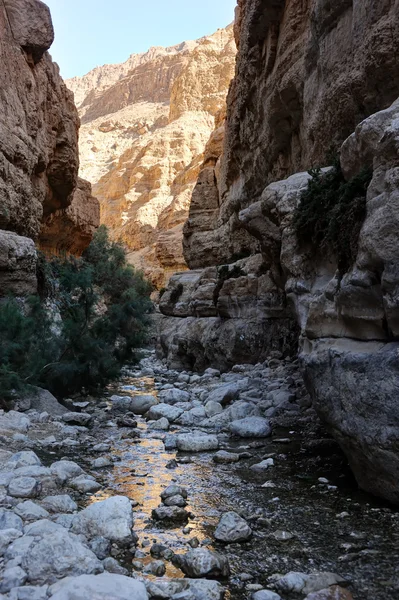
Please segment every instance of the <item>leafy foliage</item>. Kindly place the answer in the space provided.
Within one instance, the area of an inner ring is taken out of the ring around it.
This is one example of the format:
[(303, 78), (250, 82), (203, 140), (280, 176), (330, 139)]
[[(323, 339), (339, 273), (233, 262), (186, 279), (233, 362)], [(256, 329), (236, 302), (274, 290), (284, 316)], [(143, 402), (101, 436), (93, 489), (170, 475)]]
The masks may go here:
[(319, 169), (314, 169), (308, 172), (313, 177), (309, 181), (308, 188), (303, 192), (300, 203), (295, 213), (293, 222), (299, 243), (305, 245), (310, 243), (315, 249), (335, 257), (341, 274), (345, 273), (353, 263), (357, 255), (359, 234), (366, 215), (366, 192), (372, 177), (372, 171), (366, 168), (350, 180), (346, 181), (341, 170), (339, 159), (336, 159), (333, 168), (326, 173)]
[[(152, 304), (150, 300), (151, 286), (133, 267), (127, 264), (124, 250), (120, 245), (109, 240), (107, 229), (103, 225), (97, 232), (82, 258), (53, 259), (47, 262), (41, 257), (39, 262), (42, 297), (46, 296), (47, 308), (36, 297), (23, 304), (11, 298), (0, 304), (0, 398), (8, 399), (14, 389), (18, 391), (28, 384), (39, 385), (62, 397), (82, 390), (95, 391), (117, 376), (124, 361), (134, 359), (136, 349), (144, 343)], [(49, 318), (51, 310), (59, 315), (59, 324)]]

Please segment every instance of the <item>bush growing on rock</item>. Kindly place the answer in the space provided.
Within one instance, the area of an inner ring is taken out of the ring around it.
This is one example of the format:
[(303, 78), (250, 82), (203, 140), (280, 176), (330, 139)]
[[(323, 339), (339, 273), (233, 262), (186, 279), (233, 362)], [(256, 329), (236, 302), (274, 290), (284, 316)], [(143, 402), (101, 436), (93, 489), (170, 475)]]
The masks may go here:
[(145, 340), (152, 304), (150, 300), (151, 286), (134, 268), (127, 264), (124, 250), (120, 245), (109, 240), (107, 229), (103, 225), (97, 232), (82, 258), (71, 257), (62, 259), (41, 260), (41, 277), (42, 303), (37, 297), (23, 301), (10, 297), (0, 304), (0, 398), (4, 404), (14, 393), (22, 390), (29, 384), (43, 387), (60, 397), (85, 389), (91, 392), (106, 385), (108, 381), (118, 376), (123, 362), (134, 359), (134, 352)]
[(364, 168), (360, 173), (346, 182), (341, 169), (339, 158), (335, 158), (333, 168), (325, 172), (320, 169), (313, 169), (308, 172), (312, 177), (309, 181), (307, 189), (303, 192), (300, 203), (295, 213), (293, 223), (299, 243), (303, 245), (311, 244), (316, 249), (334, 256), (341, 274), (347, 272), (354, 262), (357, 254), (359, 234), (366, 215), (366, 193), (372, 177), (372, 169)]

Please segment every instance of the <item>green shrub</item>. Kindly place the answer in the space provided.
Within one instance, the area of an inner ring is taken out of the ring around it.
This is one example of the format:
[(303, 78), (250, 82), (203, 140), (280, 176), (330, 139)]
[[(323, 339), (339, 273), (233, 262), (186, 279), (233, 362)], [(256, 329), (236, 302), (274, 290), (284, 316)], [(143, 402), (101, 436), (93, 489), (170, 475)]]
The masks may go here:
[(344, 274), (352, 265), (357, 255), (359, 234), (366, 215), (366, 192), (372, 177), (372, 171), (366, 168), (350, 180), (346, 181), (341, 170), (339, 159), (336, 159), (333, 168), (324, 174), (321, 169), (314, 169), (308, 172), (313, 177), (309, 181), (308, 187), (303, 193), (298, 207), (295, 213), (293, 222), (298, 241), (302, 245), (310, 245), (316, 250), (335, 257), (340, 273)]
[(60, 397), (84, 390), (92, 392), (102, 388), (112, 379), (118, 376), (123, 362), (134, 359), (134, 353), (145, 341), (152, 303), (149, 298), (152, 288), (142, 275), (126, 262), (125, 252), (120, 245), (109, 240), (107, 229), (101, 226), (95, 235), (92, 242), (82, 257), (78, 259), (73, 257), (46, 261), (41, 256), (39, 264), (42, 294), (49, 299), (61, 316), (61, 321), (57, 330), (47, 313), (48, 311), (36, 297), (24, 305), (11, 298), (0, 304), (0, 398), (9, 399), (13, 389), (18, 391), (28, 384), (42, 386)]

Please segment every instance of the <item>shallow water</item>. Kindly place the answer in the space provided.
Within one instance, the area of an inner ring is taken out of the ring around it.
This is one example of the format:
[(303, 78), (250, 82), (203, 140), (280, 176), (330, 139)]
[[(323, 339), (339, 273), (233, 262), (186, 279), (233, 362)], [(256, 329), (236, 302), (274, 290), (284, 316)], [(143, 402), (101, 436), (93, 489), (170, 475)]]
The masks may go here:
[[(94, 502), (116, 494), (126, 495), (136, 503), (134, 532), (139, 536), (138, 548), (147, 554), (140, 560), (144, 565), (151, 561), (150, 548), (153, 543), (160, 543), (178, 553), (189, 550), (188, 541), (195, 537), (206, 547), (228, 554), (233, 576), (229, 583), (228, 597), (236, 600), (251, 597), (238, 575), (244, 572), (253, 576), (251, 583), (267, 584), (267, 579), (274, 573), (326, 571), (336, 572), (348, 579), (355, 600), (397, 600), (399, 595), (399, 515), (397, 511), (358, 491), (344, 458), (334, 445), (325, 440), (311, 440), (295, 430), (274, 430), (272, 438), (259, 442), (248, 441), (234, 442), (227, 438), (223, 447), (251, 451), (253, 458), (231, 465), (214, 465), (211, 453), (193, 454), (189, 464), (180, 464), (174, 470), (165, 467), (172, 458), (182, 458), (173, 451), (165, 451), (163, 442), (146, 429), (145, 419), (138, 419), (142, 435), (140, 440), (116, 440), (110, 454), (117, 459), (114, 468), (92, 472), (103, 484), (103, 489), (88, 500)], [(189, 521), (190, 534), (182, 534), (183, 525), (167, 528), (151, 520), (151, 511), (159, 505), (161, 491), (173, 482), (186, 486), (189, 494), (188, 510), (196, 516)], [(252, 540), (244, 544), (225, 547), (213, 542), (213, 531), (222, 513), (229, 510), (245, 511), (255, 532)], [(154, 379), (126, 377), (109, 394), (156, 393)], [(271, 454), (276, 465), (257, 475), (248, 468)], [(181, 577), (182, 573), (167, 561), (167, 577)], [(280, 541), (273, 536), (276, 531), (288, 532), (290, 539)], [(131, 567), (132, 556), (124, 556), (124, 565)], [(319, 477), (327, 478), (328, 484), (318, 482)], [(117, 429), (109, 428), (110, 436)], [(261, 487), (267, 482), (269, 487)]]

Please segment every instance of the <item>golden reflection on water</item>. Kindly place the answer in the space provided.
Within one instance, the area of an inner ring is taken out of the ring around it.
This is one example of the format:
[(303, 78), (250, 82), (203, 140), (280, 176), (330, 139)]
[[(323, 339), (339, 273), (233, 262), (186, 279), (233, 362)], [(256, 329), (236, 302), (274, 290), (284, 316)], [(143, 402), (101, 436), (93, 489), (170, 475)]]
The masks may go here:
[[(90, 497), (89, 503), (97, 502), (115, 495), (125, 495), (137, 504), (134, 509), (134, 531), (139, 537), (138, 548), (146, 553), (146, 557), (138, 560), (144, 565), (154, 560), (148, 551), (153, 543), (160, 543), (170, 548), (176, 553), (182, 553), (191, 549), (187, 542), (195, 536), (200, 542), (209, 538), (212, 528), (216, 523), (215, 518), (209, 517), (209, 511), (220, 510), (220, 498), (215, 487), (209, 489), (210, 467), (208, 462), (198, 462), (199, 458), (188, 464), (180, 465), (174, 469), (166, 468), (167, 463), (176, 457), (176, 452), (166, 452), (162, 441), (151, 436), (147, 429), (145, 419), (137, 418), (142, 437), (136, 443), (129, 439), (116, 440), (108, 455), (118, 458), (113, 468), (103, 472), (105, 484), (102, 490)], [(176, 483), (187, 487), (189, 494), (189, 503), (186, 509), (195, 515), (195, 519), (190, 519), (186, 526), (190, 528), (190, 535), (181, 533), (186, 524), (181, 524), (167, 528), (151, 520), (151, 513), (161, 502), (160, 494), (169, 484)], [(152, 377), (146, 377), (139, 380), (133, 378), (125, 379), (119, 388), (111, 390), (112, 394), (122, 395), (157, 394)], [(183, 573), (166, 560), (166, 577), (182, 577)], [(206, 546), (211, 547), (211, 540)]]

